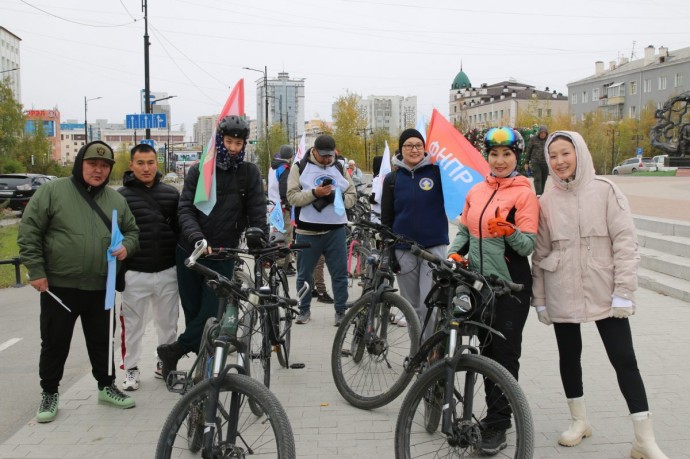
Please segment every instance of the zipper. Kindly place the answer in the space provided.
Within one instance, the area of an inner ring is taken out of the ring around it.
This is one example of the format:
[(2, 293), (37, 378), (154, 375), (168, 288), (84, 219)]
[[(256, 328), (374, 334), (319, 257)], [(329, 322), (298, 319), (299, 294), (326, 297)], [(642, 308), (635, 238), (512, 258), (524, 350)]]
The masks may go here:
[(483, 276), (483, 254), (482, 243), (483, 239), (482, 232), (482, 222), (484, 214), (489, 205), (493, 199), (493, 198), (497, 193), (501, 183), (497, 183), (496, 188), (485, 205), (480, 214), (479, 221), (479, 262), (480, 266), (479, 273)]

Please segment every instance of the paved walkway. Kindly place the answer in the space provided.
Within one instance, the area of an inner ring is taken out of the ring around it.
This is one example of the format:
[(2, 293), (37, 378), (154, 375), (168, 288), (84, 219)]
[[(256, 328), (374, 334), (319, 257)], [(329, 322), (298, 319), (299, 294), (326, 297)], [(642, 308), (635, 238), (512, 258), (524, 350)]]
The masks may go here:
[[(385, 407), (371, 411), (362, 411), (352, 407), (340, 397), (332, 381), (330, 362), (331, 343), (336, 330), (332, 325), (333, 307), (314, 302), (312, 306), (312, 321), (306, 325), (296, 325), (293, 334), (292, 361), (305, 363), (305, 369), (281, 369), (274, 358), (271, 388), (286, 409), (295, 435), (298, 456), (312, 458), (392, 458), (395, 423), (402, 397)], [(55, 422), (41, 425), (31, 420), (0, 446), (0, 458), (120, 458), (124, 457), (149, 458), (153, 456), (162, 423), (179, 396), (166, 391), (162, 382), (153, 378), (155, 331), (150, 323), (145, 334), (145, 353), (142, 363), (142, 387), (134, 394), (138, 407), (124, 411), (96, 404), (96, 383), (88, 373), (61, 396), (59, 416)], [(525, 329), (520, 383), (529, 400), (535, 422), (537, 458), (628, 458), (632, 433), (632, 427), (612, 369), (593, 324), (583, 325), (585, 390), (594, 434), (575, 449), (556, 446), (558, 434), (568, 425), (568, 412), (561, 386), (553, 328), (543, 326), (532, 313)], [(655, 422), (657, 439), (669, 458), (690, 458), (690, 397), (687, 390), (690, 377), (690, 310), (689, 304), (646, 290), (639, 290), (638, 295), (639, 311), (631, 320), (639, 366), (642, 372)], [(688, 200), (667, 204), (670, 189), (689, 197), (690, 180), (665, 182), (661, 189), (621, 178), (616, 178), (630, 198), (634, 213), (650, 207), (650, 216), (690, 220)], [(38, 406), (38, 376), (26, 383), (37, 387), (36, 398), (25, 403)], [(19, 295), (37, 299), (37, 293), (24, 287)], [(662, 204), (649, 205), (649, 201), (660, 198), (654, 193), (662, 194)], [(7, 300), (7, 291), (0, 290), (0, 303)], [(122, 380), (122, 372), (118, 370), (118, 381)], [(28, 358), (38, 361), (38, 354)], [(187, 359), (181, 367), (192, 363)]]

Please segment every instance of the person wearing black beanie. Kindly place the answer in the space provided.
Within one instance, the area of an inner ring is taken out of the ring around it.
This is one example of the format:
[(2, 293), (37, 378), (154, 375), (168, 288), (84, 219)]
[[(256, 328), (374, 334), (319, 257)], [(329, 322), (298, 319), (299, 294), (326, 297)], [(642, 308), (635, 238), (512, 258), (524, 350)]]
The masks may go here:
[(421, 140), (425, 151), (426, 151), (425, 144), (425, 140), (421, 133), (417, 130), (412, 128), (408, 128), (401, 133), (399, 139), (399, 144), (398, 142), (399, 149), (402, 149), (403, 144), (410, 138), (417, 138)]

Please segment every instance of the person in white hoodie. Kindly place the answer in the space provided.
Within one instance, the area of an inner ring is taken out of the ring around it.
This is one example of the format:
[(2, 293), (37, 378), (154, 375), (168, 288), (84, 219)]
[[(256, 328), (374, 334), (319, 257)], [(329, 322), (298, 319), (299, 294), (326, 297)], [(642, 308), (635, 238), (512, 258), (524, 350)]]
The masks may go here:
[(639, 261), (636, 233), (627, 199), (615, 184), (604, 178), (596, 176), (591, 155), (583, 138), (577, 132), (557, 131), (549, 136), (544, 147), (551, 178), (555, 186), (542, 195), (536, 246), (533, 256), (533, 302), (540, 321), (547, 325), (553, 324), (559, 352), (561, 378), (572, 419), (570, 427), (559, 436), (559, 444), (573, 447), (592, 434), (592, 428), (587, 418), (583, 387), (581, 362), (582, 342), (580, 328), (582, 323), (595, 322), (610, 361), (616, 372), (619, 386), (627, 404), (634, 427), (634, 437), (631, 453), (632, 458), (658, 459), (666, 457), (656, 443), (644, 385), (637, 364), (628, 317), (635, 313), (635, 292), (637, 288), (637, 270)]

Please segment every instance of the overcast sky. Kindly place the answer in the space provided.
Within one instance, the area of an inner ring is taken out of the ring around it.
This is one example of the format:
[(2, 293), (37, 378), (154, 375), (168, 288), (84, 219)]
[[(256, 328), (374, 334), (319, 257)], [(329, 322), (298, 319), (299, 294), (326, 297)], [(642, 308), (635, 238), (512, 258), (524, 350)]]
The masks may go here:
[[(241, 78), (245, 79), (245, 110), (250, 117), (256, 117), (256, 79), (263, 76), (241, 67), (268, 68), (269, 78), (284, 70), (295, 78), (305, 78), (305, 116), (331, 120), (331, 103), (348, 91), (363, 95), (418, 96), (418, 113), (429, 117), (434, 107), (447, 116), (449, 88), (461, 65), (474, 86), (509, 79), (566, 93), (568, 83), (594, 74), (594, 61), (608, 62), (623, 57), (643, 57), (646, 45), (665, 46), (672, 50), (690, 46), (690, 3), (686, 0), (581, 0), (575, 3), (531, 0), (471, 2), (455, 0), (326, 0), (148, 0), (151, 90), (178, 96), (170, 101), (173, 125), (184, 123), (189, 137), (196, 116), (218, 114), (233, 85)], [(126, 114), (139, 112), (139, 91), (144, 88), (143, 23), (142, 0), (0, 0), (0, 24), (21, 38), (22, 102), (25, 109), (60, 109), (62, 119), (84, 120), (84, 98), (103, 97), (89, 103), (88, 118), (123, 122)]]

